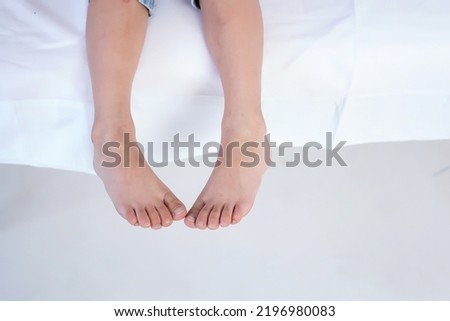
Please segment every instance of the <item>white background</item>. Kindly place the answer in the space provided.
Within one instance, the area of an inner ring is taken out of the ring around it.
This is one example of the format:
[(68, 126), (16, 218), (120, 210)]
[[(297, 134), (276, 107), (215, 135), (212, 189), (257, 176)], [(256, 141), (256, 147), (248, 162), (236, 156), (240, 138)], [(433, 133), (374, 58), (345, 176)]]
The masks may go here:
[[(308, 168), (276, 168), (268, 172), (253, 210), (238, 226), (218, 231), (189, 230), (180, 222), (165, 230), (155, 231), (131, 227), (115, 211), (99, 179), (91, 175), (6, 165), (0, 167), (0, 299), (69, 300), (450, 300), (450, 258), (448, 254), (450, 218), (450, 141), (437, 142), (377, 144), (348, 147), (342, 155), (350, 167)], [(183, 169), (172, 166), (157, 171), (160, 176), (188, 206), (192, 204), (208, 177), (209, 169)]]

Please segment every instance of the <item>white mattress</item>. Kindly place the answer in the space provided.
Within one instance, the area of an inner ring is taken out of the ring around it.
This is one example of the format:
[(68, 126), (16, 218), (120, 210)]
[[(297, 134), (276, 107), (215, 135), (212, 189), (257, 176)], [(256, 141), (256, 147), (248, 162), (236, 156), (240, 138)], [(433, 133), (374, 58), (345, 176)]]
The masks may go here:
[[(346, 140), (350, 144), (387, 141), (448, 139), (450, 133), (450, 2), (439, 0), (353, 0), (283, 0), (261, 0), (266, 32), (263, 89), (264, 109), (272, 139), (278, 142), (290, 141), (299, 146), (310, 140), (324, 141), (326, 131), (334, 131), (338, 140)], [(90, 134), (93, 110), (84, 40), (87, 1), (73, 0), (0, 1), (0, 162), (92, 172)], [(223, 101), (218, 75), (209, 57), (201, 31), (200, 14), (185, 0), (161, 1), (150, 24), (146, 44), (134, 85), (133, 110), (140, 142), (154, 141), (157, 147), (179, 132), (182, 138), (194, 133), (198, 141), (219, 140), (220, 119)]]

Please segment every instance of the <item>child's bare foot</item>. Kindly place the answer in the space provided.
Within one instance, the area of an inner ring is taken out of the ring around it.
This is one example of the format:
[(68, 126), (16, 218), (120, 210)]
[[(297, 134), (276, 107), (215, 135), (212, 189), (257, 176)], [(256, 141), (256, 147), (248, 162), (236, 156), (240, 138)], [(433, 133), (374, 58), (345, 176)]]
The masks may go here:
[[(113, 202), (118, 213), (132, 225), (155, 229), (170, 226), (174, 220), (179, 220), (185, 218), (186, 210), (184, 206), (161, 180), (155, 174), (143, 157), (137, 147), (129, 148), (129, 166), (124, 167), (124, 134), (128, 132), (131, 142), (135, 142), (135, 134), (134, 127), (131, 122), (128, 126), (95, 125), (92, 137), (94, 145), (94, 167), (97, 174), (102, 180), (110, 197)], [(104, 161), (111, 163), (114, 159), (105, 156), (103, 149), (104, 143), (115, 142), (121, 143), (119, 148), (112, 147), (108, 150), (119, 154), (122, 160), (118, 166), (106, 167)], [(143, 166), (139, 166), (140, 159)]]
[[(222, 122), (222, 147), (224, 151), (223, 157), (217, 159), (223, 163), (215, 167), (206, 185), (185, 218), (185, 224), (192, 228), (207, 229), (216, 229), (220, 226), (226, 227), (232, 224), (237, 224), (252, 208), (258, 189), (267, 166), (264, 157), (264, 150), (261, 144), (266, 134), (266, 126), (261, 115), (249, 115), (226, 116)], [(242, 154), (242, 145), (247, 142), (253, 142), (258, 144), (258, 148), (248, 148), (248, 151), (256, 153), (259, 157), (258, 164), (248, 167), (242, 166), (241, 162), (250, 162), (254, 160)], [(239, 147), (233, 148), (232, 154), (226, 149), (231, 143), (236, 145), (238, 141)]]

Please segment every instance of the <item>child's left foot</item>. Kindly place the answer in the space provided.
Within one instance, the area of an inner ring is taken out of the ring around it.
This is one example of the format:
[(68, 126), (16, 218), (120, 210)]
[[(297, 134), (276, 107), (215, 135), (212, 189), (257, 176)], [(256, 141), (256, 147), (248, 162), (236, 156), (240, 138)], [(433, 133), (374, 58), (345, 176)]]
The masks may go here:
[[(239, 223), (244, 216), (251, 210), (261, 181), (267, 167), (264, 150), (261, 144), (264, 140), (266, 133), (266, 128), (263, 117), (259, 115), (253, 115), (247, 116), (240, 115), (225, 117), (222, 122), (222, 147), (224, 151), (223, 157), (217, 159), (223, 163), (215, 167), (205, 187), (185, 218), (185, 224), (189, 227), (203, 229), (216, 229), (220, 226), (224, 227)], [(247, 157), (242, 153), (243, 149), (242, 145), (248, 142), (257, 143), (258, 147), (248, 147), (246, 154), (256, 153), (260, 159), (257, 163), (247, 167), (242, 166), (241, 162), (252, 163), (254, 158)], [(227, 147), (238, 142), (239, 146), (232, 149), (227, 152)]]

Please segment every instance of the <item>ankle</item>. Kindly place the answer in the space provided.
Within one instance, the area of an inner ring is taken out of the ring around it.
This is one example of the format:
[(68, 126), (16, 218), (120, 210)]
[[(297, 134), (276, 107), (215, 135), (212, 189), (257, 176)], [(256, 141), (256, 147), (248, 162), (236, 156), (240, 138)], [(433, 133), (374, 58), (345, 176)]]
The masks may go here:
[(124, 139), (124, 134), (128, 133), (133, 140), (135, 136), (135, 129), (134, 125), (132, 121), (118, 121), (120, 122), (112, 121), (95, 121), (91, 133), (91, 140), (94, 145), (102, 144), (106, 142), (105, 141), (113, 139), (121, 141)]
[(240, 113), (225, 113), (222, 120), (222, 130), (228, 130), (230, 129), (234, 130), (238, 128), (244, 129), (248, 129), (256, 134), (266, 134), (267, 129), (266, 125), (265, 120), (261, 112), (252, 112), (250, 113), (244, 112)]

